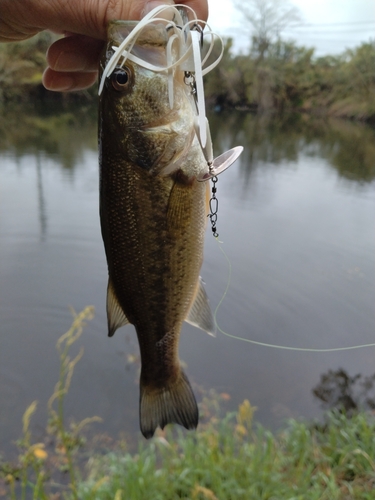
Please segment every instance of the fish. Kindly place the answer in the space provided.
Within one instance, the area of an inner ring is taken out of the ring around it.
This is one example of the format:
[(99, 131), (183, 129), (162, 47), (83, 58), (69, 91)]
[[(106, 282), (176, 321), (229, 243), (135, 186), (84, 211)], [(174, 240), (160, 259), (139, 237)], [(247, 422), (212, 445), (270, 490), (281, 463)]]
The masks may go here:
[[(112, 337), (117, 329), (128, 323), (134, 325), (139, 343), (141, 362), (139, 412), (141, 433), (147, 438), (152, 437), (157, 427), (163, 428), (171, 422), (194, 430), (198, 424), (198, 407), (192, 388), (179, 360), (178, 347), (182, 325), (185, 321), (211, 334), (215, 332), (214, 320), (200, 274), (203, 258), (203, 251), (209, 200), (209, 184), (197, 181), (207, 169), (207, 163), (196, 133), (196, 116), (190, 88), (185, 81), (184, 71), (176, 69), (173, 76), (173, 104), (171, 108), (170, 77), (167, 71), (154, 71), (136, 63), (138, 56), (158, 67), (167, 64), (166, 48), (170, 34), (164, 25), (150, 23), (141, 31), (132, 50), (133, 57), (116, 66), (104, 83), (99, 103), (100, 222), (108, 268), (107, 308), (108, 336)], [(109, 23), (107, 43), (103, 51), (100, 64), (100, 77), (118, 46), (138, 24), (133, 21), (114, 21)]]

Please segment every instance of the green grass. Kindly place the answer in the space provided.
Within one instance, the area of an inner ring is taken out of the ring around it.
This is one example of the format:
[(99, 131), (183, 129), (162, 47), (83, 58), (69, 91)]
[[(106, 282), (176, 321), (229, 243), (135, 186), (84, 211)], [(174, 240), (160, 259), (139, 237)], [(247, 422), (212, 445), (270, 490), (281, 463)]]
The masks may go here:
[(211, 395), (201, 402), (202, 422), (195, 433), (169, 426), (165, 431), (158, 431), (152, 440), (139, 442), (135, 450), (130, 451), (127, 442), (116, 442), (109, 452), (98, 448), (89, 452), (84, 437), (84, 428), (92, 419), (87, 419), (68, 428), (65, 423), (64, 404), (72, 379), (75, 366), (83, 353), (70, 357), (72, 346), (79, 340), (84, 322), (92, 316), (92, 309), (88, 308), (75, 317), (72, 327), (58, 342), (60, 361), (60, 376), (48, 405), (49, 424), (46, 433), (46, 443), (33, 442), (30, 430), (30, 421), (36, 408), (35, 402), (26, 410), (23, 420), (23, 437), (18, 441), (19, 455), (17, 464), (0, 459), (0, 497), (13, 499), (122, 500), (172, 500), (177, 499), (240, 500), (330, 500), (375, 499), (375, 418), (371, 412), (358, 412), (349, 419), (337, 410), (326, 414), (324, 423), (309, 423), (292, 420), (276, 435), (253, 422), (255, 408), (246, 400), (239, 406), (238, 411), (221, 416), (220, 397)]
[(92, 458), (87, 465), (88, 479), (78, 485), (78, 495), (80, 499), (142, 499), (165, 500), (182, 498), (189, 499), (279, 499), (298, 500), (371, 499), (375, 498), (375, 446), (374, 433), (375, 421), (367, 414), (358, 414), (349, 420), (337, 412), (328, 413), (325, 426), (320, 426), (291, 421), (285, 430), (276, 436), (262, 427), (251, 430), (251, 406), (246, 400), (236, 413), (219, 420), (215, 418), (195, 433), (161, 433), (149, 444), (140, 444), (138, 453), (113, 452), (101, 457)]

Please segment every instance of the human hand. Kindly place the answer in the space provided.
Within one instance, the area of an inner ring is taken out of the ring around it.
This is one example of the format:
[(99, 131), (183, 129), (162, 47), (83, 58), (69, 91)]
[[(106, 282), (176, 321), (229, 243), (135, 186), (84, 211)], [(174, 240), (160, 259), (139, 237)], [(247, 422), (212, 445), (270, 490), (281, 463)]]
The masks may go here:
[[(158, 5), (175, 3), (170, 0), (40, 0), (0, 0), (0, 41), (14, 41), (26, 39), (46, 29), (66, 35), (51, 45), (47, 53), (47, 60), (48, 66), (43, 76), (43, 84), (47, 89), (57, 91), (67, 91), (80, 90), (91, 86), (97, 78), (99, 56), (106, 37), (106, 28), (109, 21), (114, 19), (137, 20)], [(185, 4), (194, 9), (199, 19), (207, 20), (208, 14), (207, 0), (178, 0), (178, 3)]]

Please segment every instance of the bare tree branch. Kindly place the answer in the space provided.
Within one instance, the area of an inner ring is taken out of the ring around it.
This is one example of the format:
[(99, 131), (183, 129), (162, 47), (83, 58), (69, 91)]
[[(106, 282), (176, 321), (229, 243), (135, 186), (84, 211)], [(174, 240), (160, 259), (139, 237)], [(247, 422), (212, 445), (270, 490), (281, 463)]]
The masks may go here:
[(251, 39), (257, 39), (257, 44), (265, 50), (270, 44), (280, 37), (281, 32), (289, 26), (301, 21), (301, 17), (299, 9), (290, 3), (289, 0), (249, 0), (245, 2), (242, 0), (235, 0), (234, 6), (243, 14), (245, 23), (249, 26)]

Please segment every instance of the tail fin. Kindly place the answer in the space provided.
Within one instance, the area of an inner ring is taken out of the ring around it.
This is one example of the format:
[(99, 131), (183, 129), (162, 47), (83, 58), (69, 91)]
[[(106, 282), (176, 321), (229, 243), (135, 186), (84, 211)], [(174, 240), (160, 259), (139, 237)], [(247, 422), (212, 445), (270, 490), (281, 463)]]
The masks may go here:
[(140, 391), (140, 423), (141, 431), (145, 438), (149, 439), (153, 436), (156, 429), (159, 425), (162, 429), (169, 423), (176, 423), (181, 425), (188, 429), (195, 429), (198, 424), (198, 407), (192, 390), (189, 382), (182, 370), (179, 373), (177, 380), (173, 380), (160, 389), (150, 388), (141, 384)]

